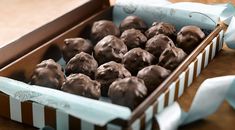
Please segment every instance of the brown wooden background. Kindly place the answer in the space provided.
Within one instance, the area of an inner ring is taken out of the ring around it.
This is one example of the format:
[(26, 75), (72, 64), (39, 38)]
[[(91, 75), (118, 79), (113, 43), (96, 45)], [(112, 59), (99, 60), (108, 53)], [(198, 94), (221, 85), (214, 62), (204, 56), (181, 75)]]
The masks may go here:
[[(188, 109), (191, 104), (191, 102), (197, 90), (200, 85), (205, 79), (214, 77), (219, 76), (230, 75), (234, 75), (235, 73), (235, 50), (228, 49), (225, 45), (223, 49), (219, 54), (218, 54), (212, 62), (210, 62), (206, 69), (204, 69), (200, 75), (196, 80), (191, 86), (190, 89), (186, 90), (184, 94), (179, 100), (180, 105), (186, 110), (188, 110)], [(181, 127), (180, 130), (212, 130), (210, 129), (217, 130), (230, 130), (235, 129), (235, 111), (226, 103), (228, 102), (224, 102), (223, 104), (216, 113), (212, 115), (205, 119), (196, 122), (186, 126)], [(29, 126), (23, 125), (19, 123), (5, 119), (0, 117), (0, 129), (3, 130), (31, 130), (36, 129)], [(53, 5), (52, 3), (46, 4), (47, 0), (43, 1), (27, 0), (27, 4), (24, 0), (24, 4), (32, 5), (37, 3), (38, 2), (43, 5), (50, 6), (53, 8), (46, 8), (51, 10), (59, 6), (57, 5)], [(68, 9), (68, 6), (73, 6), (72, 2), (75, 2), (71, 0), (70, 1), (66, 0), (60, 0), (60, 5), (67, 5), (65, 6), (60, 6), (60, 8)], [(226, 0), (192, 0), (190, 1), (208, 3), (225, 2), (230, 2)], [(35, 10), (34, 6), (25, 6), (25, 10)], [(173, 2), (184, 1), (188, 1), (190, 0), (170, 0)], [(18, 5), (15, 5), (15, 10), (17, 10)], [(35, 23), (35, 21), (30, 24), (37, 24), (37, 20)], [(17, 25), (23, 25), (23, 23), (17, 23)], [(7, 0), (2, 0), (1, 4), (6, 1)], [(115, 0), (111, 0), (111, 3), (114, 3)], [(234, 5), (235, 1), (231, 1)], [(36, 17), (37, 19), (37, 16), (33, 16), (31, 17)], [(0, 106), (0, 107), (4, 107), (5, 106)], [(18, 1), (19, 4), (19, 0), (15, 0)], [(2, 15), (0, 12), (0, 16)], [(18, 14), (21, 15), (23, 14)], [(45, 19), (47, 18), (46, 16)], [(42, 20), (44, 19), (39, 19)]]

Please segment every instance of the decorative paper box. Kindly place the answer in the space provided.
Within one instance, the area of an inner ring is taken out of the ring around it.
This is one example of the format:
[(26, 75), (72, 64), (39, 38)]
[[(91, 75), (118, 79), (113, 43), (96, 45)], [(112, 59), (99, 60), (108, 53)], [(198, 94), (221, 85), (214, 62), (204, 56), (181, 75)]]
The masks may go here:
[[(37, 127), (41, 127), (48, 125), (61, 130), (71, 129), (92, 130), (108, 130), (112, 129), (119, 130), (139, 130), (155, 128), (157, 129), (157, 122), (155, 122), (154, 115), (163, 110), (167, 106), (171, 104), (183, 94), (184, 90), (188, 88), (193, 81), (215, 56), (223, 46), (223, 38), (225, 26), (222, 24), (218, 24), (215, 28), (202, 42), (171, 74), (163, 83), (134, 110), (131, 113), (128, 119), (123, 119), (117, 118), (108, 122), (103, 126), (94, 122), (88, 122), (82, 118), (76, 117), (63, 112), (58, 109), (50, 107), (31, 101), (26, 101), (22, 102), (4, 93), (0, 93), (0, 102), (2, 107), (0, 107), (0, 115), (10, 119)], [(40, 63), (44, 59), (52, 58), (56, 61), (60, 60), (61, 56), (60, 50), (63, 44), (64, 39), (72, 37), (87, 37), (89, 28), (93, 22), (102, 19), (112, 20), (112, 15), (113, 7), (105, 7), (82, 22), (64, 32), (37, 48), (6, 66), (0, 70), (0, 76), (7, 77), (28, 83), (33, 70), (36, 64)], [(90, 11), (93, 6), (88, 6), (87, 8), (83, 8), (83, 11)]]

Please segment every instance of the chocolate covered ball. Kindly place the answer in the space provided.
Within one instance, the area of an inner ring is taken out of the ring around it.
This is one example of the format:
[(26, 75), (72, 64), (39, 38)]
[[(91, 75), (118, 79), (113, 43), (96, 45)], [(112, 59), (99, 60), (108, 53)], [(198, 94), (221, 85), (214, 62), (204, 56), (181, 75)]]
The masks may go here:
[(120, 32), (118, 27), (111, 21), (107, 20), (101, 20), (94, 22), (91, 29), (91, 38), (95, 41), (97, 42), (102, 39), (106, 36), (111, 35), (118, 36), (116, 37), (120, 36)]
[(113, 61), (111, 61), (109, 62), (104, 64), (98, 67), (96, 74), (96, 80), (101, 83), (101, 92), (102, 96), (107, 96), (110, 84), (117, 79), (121, 79), (126, 77), (130, 77), (131, 75), (129, 71), (122, 65), (124, 64), (117, 63)]
[(144, 34), (141, 33), (141, 31), (134, 29), (127, 29), (129, 30), (125, 30), (122, 34), (120, 38), (126, 45), (128, 47), (129, 51), (130, 49), (139, 47), (144, 48), (145, 44), (147, 40), (147, 39)]
[(144, 50), (140, 48), (134, 48), (132, 49), (125, 54), (123, 59), (123, 63), (125, 67), (126, 68), (130, 71), (132, 75), (136, 75), (138, 72), (138, 71), (147, 66), (154, 64), (156, 60), (154, 56), (150, 53), (149, 52)]
[(94, 53), (95, 57), (99, 64), (100, 65), (109, 61), (111, 61), (122, 62), (122, 59), (124, 55), (127, 51), (127, 46), (118, 38), (112, 35), (109, 35), (105, 37), (100, 41), (98, 42), (94, 48)]
[(195, 26), (185, 26), (178, 32), (176, 42), (178, 47), (182, 48), (187, 54), (190, 54), (202, 41), (205, 37), (205, 34), (204, 33), (199, 27)]
[(139, 71), (137, 75), (137, 77), (143, 80), (148, 90), (148, 94), (150, 94), (165, 80), (170, 74), (171, 73), (170, 70), (168, 70), (160, 66), (156, 65), (153, 65), (146, 67)]
[(141, 31), (142, 32), (143, 32), (148, 29), (147, 25), (140, 17), (136, 16), (127, 16), (120, 24), (119, 28), (121, 32), (122, 32), (128, 29), (132, 29), (133, 28)]
[(147, 94), (147, 89), (145, 85), (143, 80), (136, 77), (126, 77), (128, 78), (120, 79), (119, 79), (113, 82), (110, 86), (110, 88), (108, 94), (112, 102), (112, 103), (128, 107), (132, 110), (138, 106), (145, 98)]
[(153, 26), (149, 28), (145, 33), (146, 37), (149, 39), (156, 35), (161, 34), (163, 34), (169, 37), (174, 41), (176, 37), (176, 30), (174, 26), (174, 25), (164, 22), (155, 22), (151, 25)]
[(82, 96), (94, 99), (99, 99), (100, 97), (100, 83), (96, 81), (92, 80), (87, 76), (83, 74), (73, 74), (69, 76), (68, 75), (66, 82), (65, 81), (61, 89), (66, 92)]
[(42, 86), (55, 89), (60, 89), (62, 85), (65, 80), (65, 78), (64, 74), (60, 65), (53, 60), (51, 59), (47, 60), (45, 60), (38, 64), (35, 69), (32, 75), (31, 80), (31, 84), (36, 85)]
[(159, 59), (159, 65), (163, 67), (172, 71), (187, 57), (187, 55), (182, 49), (175, 47), (171, 47), (173, 48), (167, 48), (161, 55)]
[(98, 64), (96, 60), (95, 61), (94, 57), (84, 52), (82, 52), (76, 55), (70, 60), (66, 66), (65, 71), (67, 76), (68, 75), (76, 73), (82, 73), (92, 78), (93, 80), (94, 78), (94, 77), (96, 70), (98, 66)]
[(88, 40), (81, 38), (69, 38), (64, 40), (64, 45), (62, 49), (62, 51), (63, 57), (66, 62), (66, 63), (73, 57), (77, 54), (81, 52), (85, 52), (91, 54), (92, 54), (93, 48), (93, 47), (92, 43)]
[(158, 60), (161, 54), (166, 48), (170, 48), (175, 46), (172, 40), (167, 36), (163, 34), (158, 34), (160, 35), (157, 35), (148, 40), (146, 44), (145, 50), (146, 50), (152, 54), (153, 54)]

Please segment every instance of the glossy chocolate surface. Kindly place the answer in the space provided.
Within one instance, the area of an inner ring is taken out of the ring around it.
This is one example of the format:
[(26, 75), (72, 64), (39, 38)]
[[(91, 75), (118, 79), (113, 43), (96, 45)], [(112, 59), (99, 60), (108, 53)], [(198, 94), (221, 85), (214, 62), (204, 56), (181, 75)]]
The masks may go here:
[(93, 50), (93, 46), (91, 42), (88, 40), (81, 38), (69, 38), (64, 40), (64, 45), (62, 49), (62, 52), (64, 60), (67, 62), (73, 57), (77, 54), (81, 52), (85, 52), (91, 54), (92, 54)]
[(168, 70), (160, 66), (156, 65), (153, 65), (146, 67), (141, 70), (138, 72), (137, 77), (143, 80), (148, 90), (148, 94), (150, 94), (170, 75), (171, 71)]
[(106, 36), (111, 35), (117, 36), (117, 38), (120, 34), (119, 28), (111, 21), (107, 20), (100, 20), (95, 22), (94, 22), (91, 29), (91, 38), (95, 41), (97, 42), (102, 39)]
[(141, 31), (134, 29), (127, 29), (129, 30), (125, 30), (122, 34), (120, 38), (127, 46), (129, 50), (133, 48), (138, 48), (136, 47), (144, 48), (145, 46), (146, 41), (147, 43), (147, 39), (144, 34), (141, 33)]
[(32, 75), (31, 80), (31, 84), (36, 85), (42, 86), (55, 89), (60, 89), (62, 85), (65, 80), (65, 78), (64, 74), (60, 65), (53, 60), (52, 59), (48, 59), (43, 61), (37, 65)]
[(132, 49), (125, 54), (123, 59), (123, 63), (125, 67), (126, 68), (130, 71), (132, 75), (136, 75), (138, 72), (138, 71), (147, 66), (154, 64), (156, 60), (154, 56), (150, 53), (149, 52), (144, 50), (140, 48), (134, 48)]
[(102, 96), (107, 96), (109, 87), (112, 82), (118, 79), (122, 79), (128, 77), (132, 76), (131, 75), (131, 73), (125, 68), (123, 64), (117, 63), (113, 61), (109, 61), (111, 62), (108, 62), (98, 67), (96, 74), (96, 80), (101, 83), (101, 90)]
[(181, 49), (176, 47), (172, 47), (167, 49), (161, 54), (161, 55), (159, 59), (159, 65), (163, 67), (172, 71), (187, 57), (187, 54)]
[(83, 74), (73, 74), (69, 76), (68, 75), (66, 82), (65, 81), (61, 89), (66, 92), (82, 96), (94, 99), (99, 99), (100, 95), (100, 83), (94, 80), (92, 80), (87, 76)]
[(147, 88), (146, 88), (143, 80), (136, 77), (128, 77), (126, 78), (117, 80), (113, 82), (110, 86), (110, 88), (108, 94), (112, 102), (112, 103), (128, 107), (132, 110), (138, 106), (145, 98), (147, 94)]
[(173, 47), (175, 46), (174, 42), (167, 36), (163, 34), (158, 34), (160, 35), (157, 35), (148, 40), (146, 44), (145, 50), (146, 50), (152, 54), (153, 54), (158, 60), (160, 56), (163, 51), (168, 48)]
[(178, 32), (177, 37), (177, 41), (176, 39), (177, 46), (181, 48), (188, 54), (190, 54), (202, 41), (205, 37), (205, 34), (204, 33), (199, 27), (195, 26), (185, 26)]
[(96, 70), (98, 66), (98, 64), (96, 60), (95, 61), (94, 57), (84, 52), (82, 52), (78, 54), (73, 57), (67, 64), (65, 70), (67, 76), (71, 74), (78, 73), (82, 73), (88, 76), (93, 79), (94, 79), (94, 77)]
[(122, 59), (124, 55), (128, 50), (127, 51), (127, 46), (118, 38), (112, 35), (109, 35), (105, 37), (100, 41), (98, 42), (94, 48), (94, 55), (99, 64), (100, 65), (107, 62), (111, 61), (120, 62), (118, 63), (122, 62)]
[(121, 32), (122, 32), (128, 29), (132, 29), (133, 28), (141, 31), (142, 32), (143, 32), (148, 29), (147, 25), (140, 17), (136, 16), (127, 16), (120, 24), (119, 28)]
[(156, 35), (161, 34), (163, 34), (169, 37), (174, 41), (176, 36), (176, 30), (174, 26), (175, 25), (169, 24), (171, 23), (161, 22), (155, 22), (151, 25), (153, 26), (149, 28), (145, 33), (146, 37), (149, 39)]

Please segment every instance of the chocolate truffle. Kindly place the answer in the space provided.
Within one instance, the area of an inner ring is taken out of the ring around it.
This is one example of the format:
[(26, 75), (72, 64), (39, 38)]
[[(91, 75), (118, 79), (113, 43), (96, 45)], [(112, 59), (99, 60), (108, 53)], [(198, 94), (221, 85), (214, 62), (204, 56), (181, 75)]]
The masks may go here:
[(136, 16), (127, 16), (120, 24), (119, 28), (121, 32), (122, 32), (128, 29), (132, 29), (133, 28), (141, 31), (142, 32), (146, 31), (148, 27), (147, 26), (146, 24), (140, 17)]
[(148, 94), (150, 94), (170, 75), (170, 71), (160, 66), (156, 65), (152, 65), (147, 67), (146, 67), (139, 71), (137, 75), (137, 77), (143, 80), (148, 90)]
[(66, 63), (73, 57), (77, 54), (81, 52), (85, 52), (91, 54), (92, 54), (93, 48), (93, 47), (92, 43), (88, 40), (81, 38), (69, 38), (64, 40), (64, 45), (62, 49), (62, 51), (63, 57), (66, 62)]
[(95, 41), (97, 42), (102, 39), (106, 36), (109, 35), (120, 36), (120, 32), (118, 27), (111, 21), (105, 20), (99, 20), (101, 21), (97, 21), (93, 23), (91, 30), (91, 38)]
[(153, 54), (158, 60), (160, 56), (163, 51), (167, 48), (173, 47), (175, 46), (172, 40), (167, 36), (163, 34), (158, 34), (160, 35), (157, 35), (148, 40), (146, 44), (145, 50), (146, 50), (152, 54)]
[(181, 48), (188, 54), (190, 54), (202, 41), (205, 37), (205, 34), (204, 33), (199, 27), (195, 26), (185, 26), (178, 32), (176, 42), (177, 46)]
[(145, 44), (147, 40), (147, 39), (144, 34), (141, 33), (141, 31), (134, 29), (127, 29), (129, 30), (125, 30), (122, 34), (120, 38), (123, 42), (127, 45), (128, 49), (136, 48), (139, 47), (144, 48)]
[(36, 85), (47, 87), (49, 88), (60, 89), (62, 85), (65, 80), (65, 77), (63, 72), (61, 66), (54, 61), (55, 60), (50, 59), (49, 60), (45, 60), (38, 64), (35, 69), (32, 75), (31, 80), (31, 84)]
[(94, 78), (94, 77), (96, 70), (98, 66), (98, 64), (94, 58), (90, 55), (84, 52), (82, 52), (76, 55), (70, 60), (66, 66), (65, 71), (67, 76), (68, 75), (69, 75), (73, 73), (82, 73), (92, 78), (93, 80)]
[(62, 87), (61, 89), (66, 92), (82, 96), (94, 99), (99, 99), (100, 97), (100, 83), (96, 81), (92, 80), (87, 76), (83, 74), (73, 74), (69, 76), (68, 75), (66, 82), (64, 82)]
[(104, 64), (98, 67), (96, 74), (96, 80), (101, 83), (101, 92), (102, 96), (107, 96), (108, 90), (111, 83), (117, 79), (121, 79), (126, 77), (130, 77), (131, 75), (129, 71), (121, 64), (117, 63), (113, 61), (111, 61), (109, 62)]
[(168, 23), (162, 22), (155, 22), (151, 25), (153, 26), (149, 28), (145, 33), (146, 37), (149, 39), (156, 35), (161, 34), (163, 34), (169, 37), (174, 41), (176, 37), (176, 30), (174, 26), (174, 25)]
[(100, 41), (97, 44), (94, 48), (94, 52), (95, 57), (99, 64), (100, 65), (109, 61), (123, 62), (122, 61), (122, 59), (124, 55), (127, 51), (127, 46), (118, 38), (112, 35), (109, 35), (105, 37)]
[(144, 50), (140, 48), (134, 48), (132, 49), (124, 55), (123, 62), (123, 63), (125, 67), (126, 68), (130, 71), (132, 75), (136, 75), (138, 72), (138, 71), (147, 66), (154, 64), (155, 60), (156, 60), (154, 56), (150, 53), (149, 52)]
[(112, 102), (112, 103), (128, 107), (132, 110), (138, 106), (145, 98), (147, 94), (147, 89), (145, 85), (143, 80), (136, 77), (126, 77), (128, 78), (120, 79), (119, 79), (115, 81), (110, 85), (110, 90), (109, 88), (108, 94)]
[(163, 67), (172, 71), (187, 57), (187, 55), (182, 49), (175, 47), (171, 47), (173, 48), (168, 48), (164, 51), (163, 52), (160, 56), (159, 61), (159, 65)]

